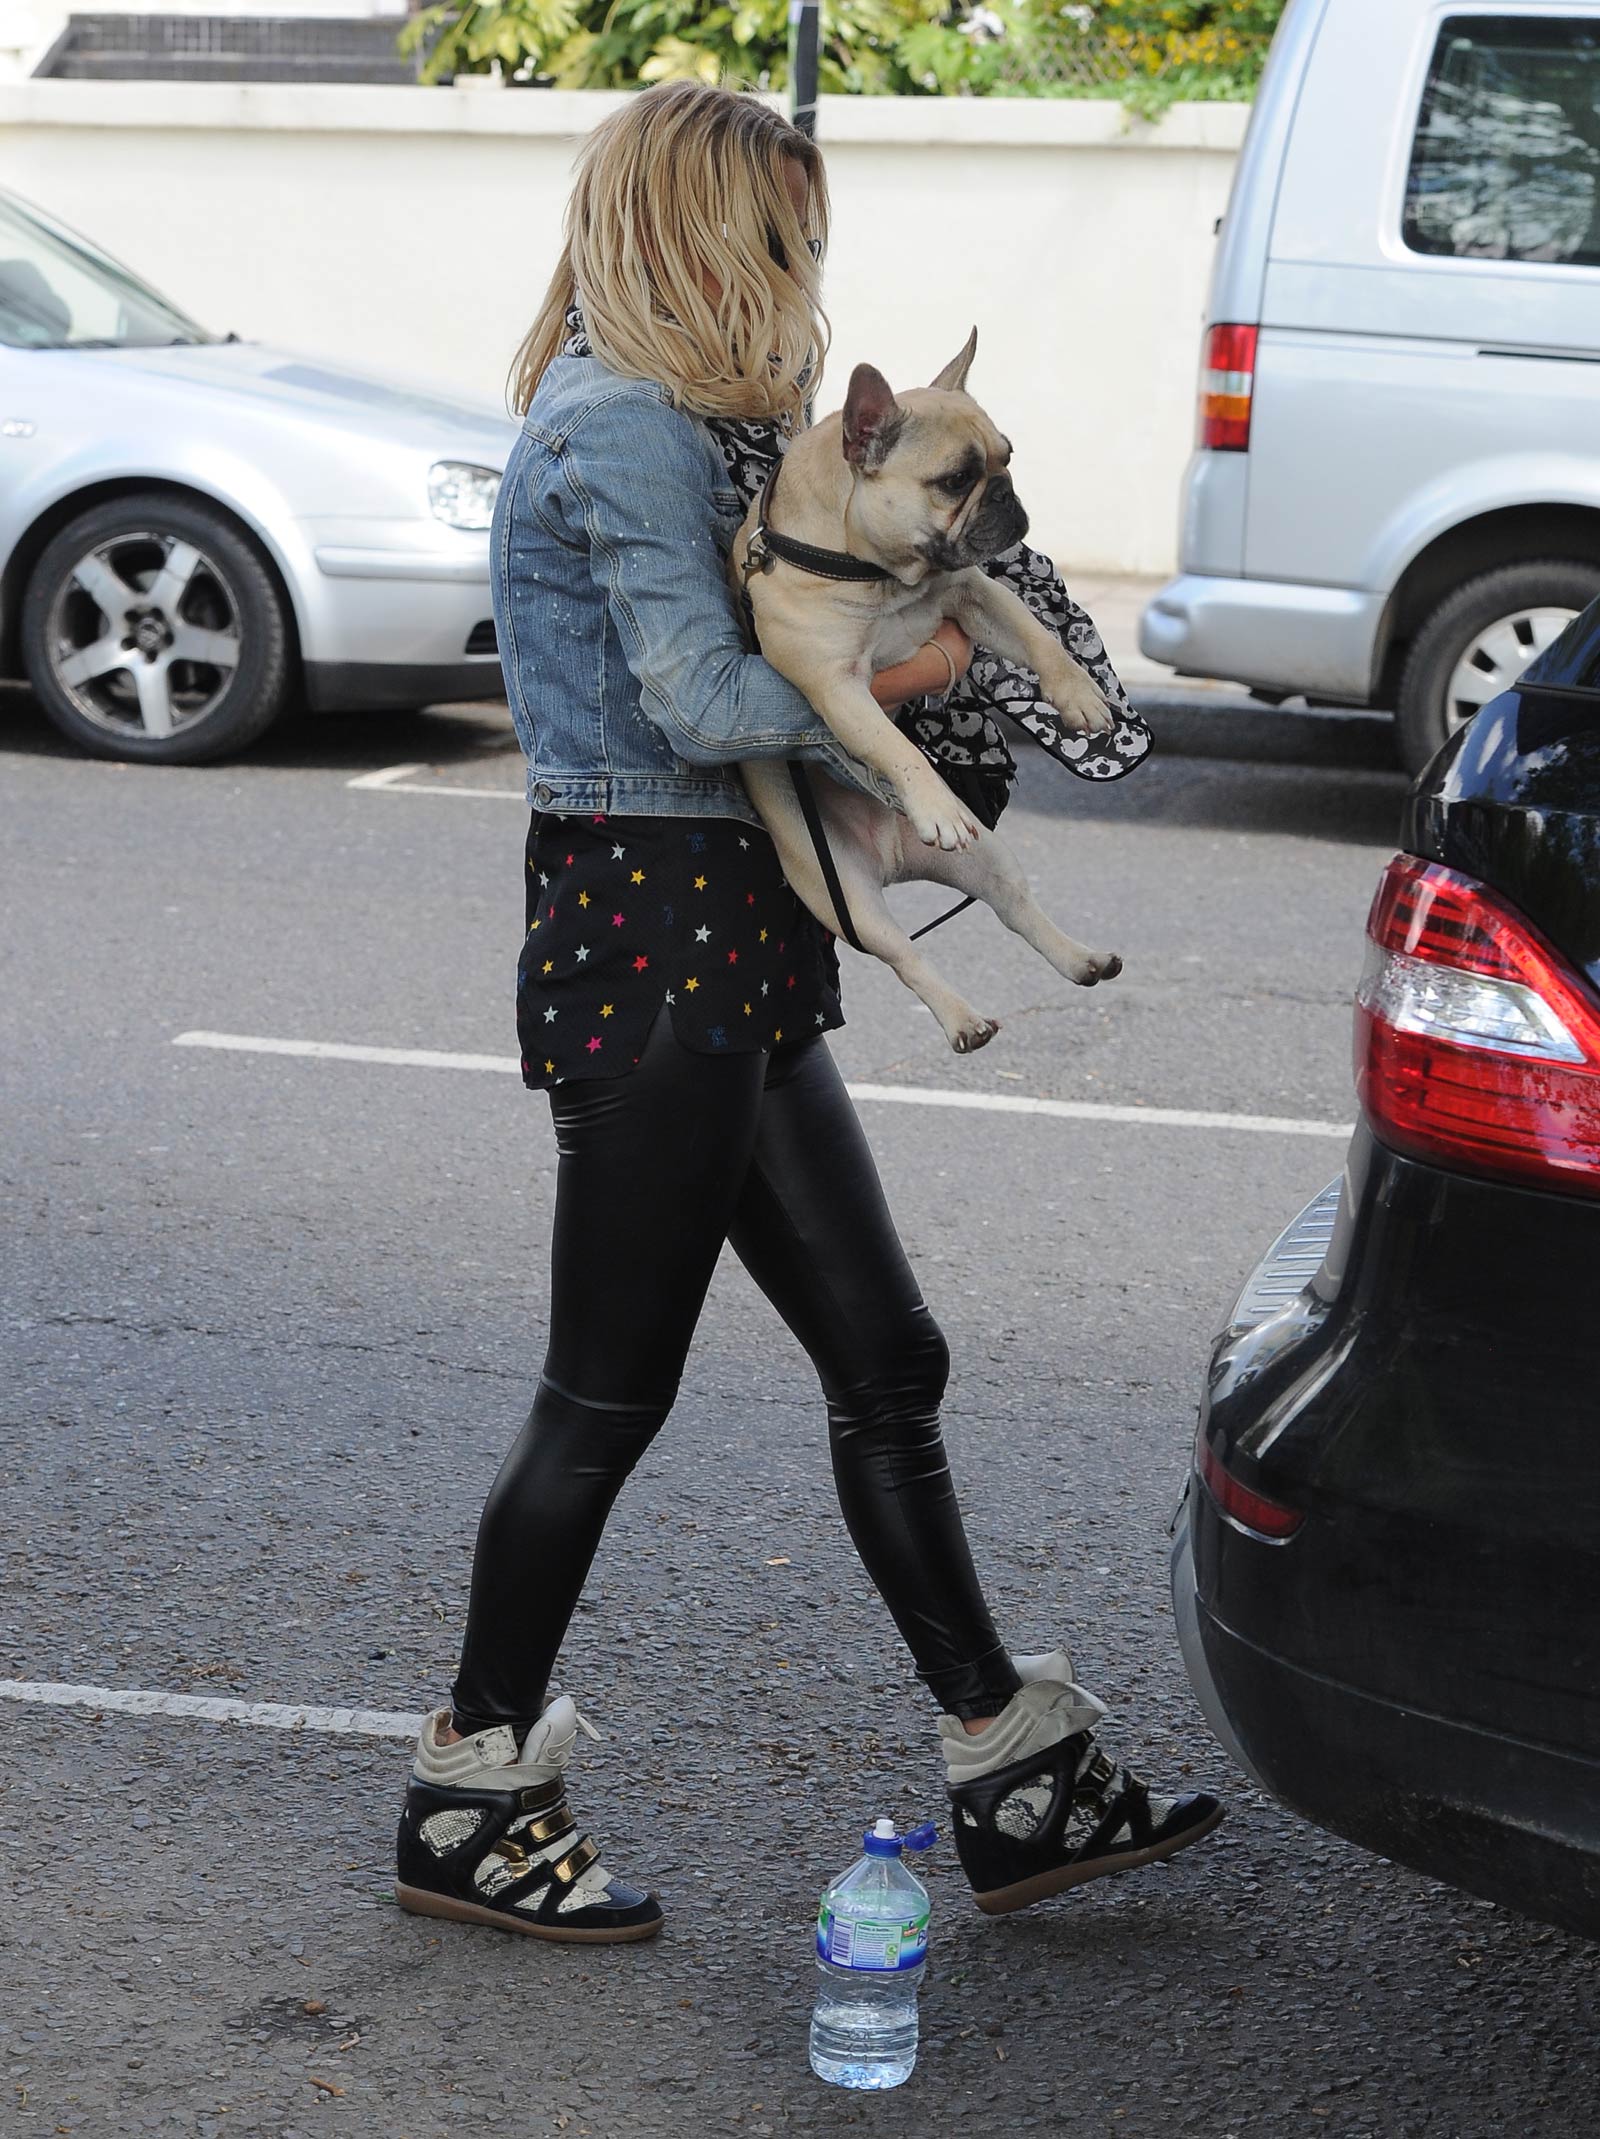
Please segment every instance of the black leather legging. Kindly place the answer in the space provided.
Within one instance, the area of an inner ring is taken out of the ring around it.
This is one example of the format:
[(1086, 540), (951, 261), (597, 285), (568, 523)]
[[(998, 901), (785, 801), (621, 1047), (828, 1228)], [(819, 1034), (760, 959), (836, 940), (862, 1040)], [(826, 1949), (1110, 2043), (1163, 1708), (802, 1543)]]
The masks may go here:
[(452, 1701), (462, 1728), (531, 1721), (539, 1713), (551, 1670), (616, 1496), (668, 1414), (717, 1257), (726, 1239), (810, 1355), (826, 1395), (835, 1482), (853, 1542), (941, 1708), (968, 1717), (997, 1712), (1020, 1684), (998, 1640), (973, 1568), (939, 1429), (949, 1352), (906, 1260), (857, 1116), (822, 1036), (766, 1054), (707, 1055), (681, 1048), (663, 1014), (630, 1075), (558, 1086), (550, 1094), (559, 1148), (548, 1351), (532, 1412), (491, 1488), (478, 1533), (466, 1636)]

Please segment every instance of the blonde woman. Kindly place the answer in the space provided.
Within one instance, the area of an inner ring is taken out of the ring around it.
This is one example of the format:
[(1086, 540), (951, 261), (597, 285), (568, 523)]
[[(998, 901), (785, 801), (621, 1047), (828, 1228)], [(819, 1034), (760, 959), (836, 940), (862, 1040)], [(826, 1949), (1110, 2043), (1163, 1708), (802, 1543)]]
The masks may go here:
[[(850, 1534), (936, 1702), (963, 1859), (983, 1907), (1013, 1908), (1103, 1871), (1173, 1853), (1221, 1817), (1214, 1799), (1157, 1800), (1093, 1744), (1100, 1705), (1076, 1684), (1066, 1655), (1013, 1659), (996, 1634), (968, 1550), (939, 1428), (949, 1354), (906, 1259), (825, 1034), (842, 1023), (834, 946), (790, 891), (736, 771), (743, 758), (805, 758), (879, 793), (798, 693), (743, 646), (722, 563), (750, 496), (802, 414), (825, 348), (818, 279), (829, 205), (817, 149), (758, 100), (688, 83), (644, 91), (597, 129), (581, 158), (561, 259), (515, 375), (524, 424), (507, 466), (492, 536), (496, 622), (531, 803), (517, 1010), (526, 1084), (548, 1092), (559, 1149), (546, 1359), (529, 1418), (493, 1484), (478, 1533), (463, 1654), (451, 1701), (424, 1725), (400, 1829), (398, 1899), (411, 1910), (561, 1940), (643, 1940), (663, 1922), (656, 1897), (609, 1874), (566, 1806), (565, 1775), (582, 1719), (547, 1682), (616, 1496), (668, 1414), (714, 1266), (727, 1240), (809, 1354), (825, 1392), (834, 1471)], [(948, 688), (972, 649), (948, 626), (934, 645), (875, 681), (885, 707)]]

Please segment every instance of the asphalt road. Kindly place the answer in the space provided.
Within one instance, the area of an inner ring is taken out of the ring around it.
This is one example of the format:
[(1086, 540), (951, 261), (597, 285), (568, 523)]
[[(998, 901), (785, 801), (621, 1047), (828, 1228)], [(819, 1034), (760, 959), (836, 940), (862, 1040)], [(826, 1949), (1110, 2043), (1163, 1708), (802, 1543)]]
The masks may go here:
[[(1208, 1343), (1256, 1255), (1341, 1163), (1338, 1136), (867, 1103), (862, 1108), (911, 1252), (956, 1358), (947, 1426), (979, 1561), (1014, 1646), (1073, 1641), (1082, 1676), (1113, 1705), (1108, 1737), (1160, 1782), (1216, 1784), (1233, 1806), (1219, 1837), (1181, 1859), (997, 1923), (977, 1916), (942, 1845), (920, 2065), (894, 2097), (836, 2095), (807, 2071), (811, 1913), (872, 1814), (943, 1814), (930, 1714), (843, 1534), (828, 1482), (823, 1415), (804, 1359), (735, 1265), (720, 1271), (677, 1412), (620, 1506), (563, 1675), (607, 1740), (585, 1749), (573, 1796), (615, 1866), (660, 1888), (671, 1923), (654, 1947), (568, 1951), (403, 1918), (387, 1896), (406, 1749), (395, 1739), (15, 1703), (0, 1789), (9, 1892), (0, 1931), (0, 2132), (429, 2138), (475, 2130), (617, 2139), (767, 2133), (1260, 2135), (1583, 2135), (1596, 2129), (1595, 1949), (1371, 1860), (1271, 1807), (1232, 1773), (1192, 1706), (1170, 1632), (1164, 1529), (1184, 1470)], [(412, 1712), (441, 1698), (453, 1666), (476, 1512), (539, 1367), (553, 1150), (544, 1103), (501, 1074), (174, 1046), (189, 1031), (510, 1056), (523, 823), (507, 729), (494, 714), (296, 726), (245, 763), (200, 771), (123, 769), (66, 756), (24, 695), (0, 700), (3, 941), (5, 1672), (19, 1680)], [(1068, 989), (982, 915), (935, 937), (939, 959), (1005, 1027), (988, 1051), (958, 1062), (914, 998), (848, 952), (844, 1068), (862, 1082), (1338, 1124), (1351, 1118), (1347, 1018), (1365, 911), (1402, 799), (1373, 727), (1211, 712), (1170, 718), (1163, 753), (1122, 787), (1096, 790), (1034, 765), (1007, 825), (1048, 905), (1071, 932), (1124, 953), (1125, 978), (1090, 995)], [(385, 791), (348, 783), (397, 763), (422, 768)]]

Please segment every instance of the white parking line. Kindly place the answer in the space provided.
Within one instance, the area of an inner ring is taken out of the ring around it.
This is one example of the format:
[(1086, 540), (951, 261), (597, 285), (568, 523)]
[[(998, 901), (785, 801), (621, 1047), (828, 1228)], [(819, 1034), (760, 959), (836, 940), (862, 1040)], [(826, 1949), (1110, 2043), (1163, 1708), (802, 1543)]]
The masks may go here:
[(406, 780), (412, 775), (427, 770), (423, 763), (412, 763), (392, 766), (351, 778), (345, 783), (347, 788), (362, 790), (380, 790), (392, 787), (395, 783)]
[(856, 1100), (1041, 1115), (1062, 1119), (1262, 1134), (1326, 1137), (1348, 1140), (1353, 1125), (1283, 1117), (1069, 1101), (1004, 1094), (955, 1092), (945, 1089), (852, 1084), (846, 1088)]
[[(1086, 1122), (1348, 1140), (1352, 1125), (1296, 1118), (1072, 1101), (998, 1093), (852, 1083), (845, 1087), (855, 1101), (1031, 1115)], [(435, 1069), (520, 1074), (516, 1059), (474, 1054), (195, 1031), (174, 1035), (175, 1046)]]
[(229, 1051), (375, 1063), (397, 1066), (520, 1074), (520, 1066), (516, 1059), (485, 1055), (326, 1042), (191, 1031), (174, 1036), (172, 1045)]
[(485, 788), (449, 785), (427, 781), (415, 781), (410, 776), (428, 770), (426, 764), (396, 765), (352, 778), (345, 783), (348, 789), (475, 799), (507, 799), (526, 805), (522, 788)]
[(253, 1728), (309, 1731), (323, 1734), (414, 1739), (424, 1719), (419, 1715), (360, 1709), (244, 1702), (230, 1699), (66, 1683), (0, 1680), (0, 1698), (19, 1703), (149, 1717), (164, 1717), (245, 1725)]

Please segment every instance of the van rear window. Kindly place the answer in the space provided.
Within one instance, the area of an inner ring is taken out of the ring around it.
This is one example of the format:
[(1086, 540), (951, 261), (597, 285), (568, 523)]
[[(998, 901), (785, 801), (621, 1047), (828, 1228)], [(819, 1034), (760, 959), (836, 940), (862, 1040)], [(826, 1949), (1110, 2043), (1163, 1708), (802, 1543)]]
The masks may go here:
[(1408, 247), (1423, 254), (1581, 266), (1600, 266), (1600, 16), (1591, 19), (1470, 16), (1447, 17), (1441, 29), (1426, 85), (1407, 187), (1403, 232)]

